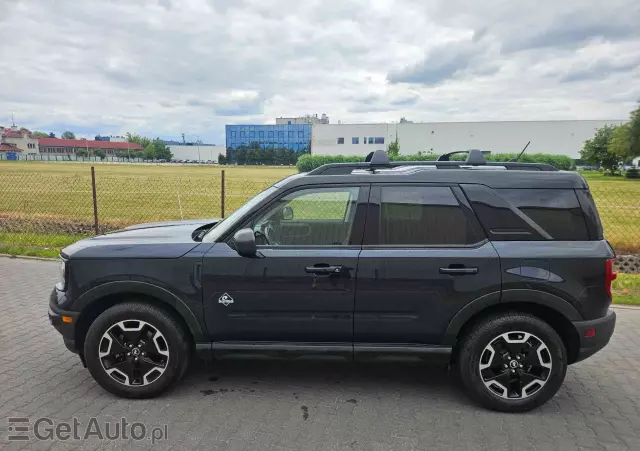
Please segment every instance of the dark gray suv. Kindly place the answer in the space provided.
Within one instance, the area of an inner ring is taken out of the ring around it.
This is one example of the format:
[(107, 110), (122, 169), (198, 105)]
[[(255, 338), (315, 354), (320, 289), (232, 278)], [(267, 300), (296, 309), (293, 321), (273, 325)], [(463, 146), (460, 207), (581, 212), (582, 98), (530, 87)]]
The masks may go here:
[(614, 252), (603, 236), (601, 224), (586, 182), (579, 174), (539, 164), (485, 162), (482, 152), (472, 150), (465, 161), (449, 161), (449, 153), (435, 162), (390, 163), (382, 150), (370, 155), (366, 163), (331, 164), (283, 180), (262, 192), (225, 219), (144, 224), (78, 242), (61, 251), (61, 278), (51, 295), (49, 316), (69, 349), (78, 354), (100, 386), (122, 397), (143, 398), (159, 394), (184, 375), (193, 353), (216, 354), (260, 353), (284, 355), (334, 354), (353, 359), (396, 357), (445, 359), (457, 373), (469, 395), (487, 408), (512, 412), (530, 410), (552, 398), (563, 382), (568, 365), (589, 357), (607, 344), (615, 326), (615, 313), (610, 310)]

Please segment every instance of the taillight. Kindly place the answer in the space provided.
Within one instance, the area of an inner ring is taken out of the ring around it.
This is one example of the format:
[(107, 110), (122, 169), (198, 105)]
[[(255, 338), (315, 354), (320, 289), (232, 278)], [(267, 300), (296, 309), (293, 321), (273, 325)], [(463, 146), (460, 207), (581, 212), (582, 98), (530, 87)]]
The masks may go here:
[(617, 278), (617, 274), (614, 271), (613, 265), (616, 258), (606, 259), (605, 276), (605, 289), (610, 299), (612, 296), (611, 287), (612, 289), (612, 282)]

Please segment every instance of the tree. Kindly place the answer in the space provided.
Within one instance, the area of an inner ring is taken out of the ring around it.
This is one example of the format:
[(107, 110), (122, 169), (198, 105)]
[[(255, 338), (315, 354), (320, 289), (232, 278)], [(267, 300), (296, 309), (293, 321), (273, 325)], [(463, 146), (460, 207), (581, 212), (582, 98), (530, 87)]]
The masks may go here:
[(396, 137), (396, 140), (389, 143), (387, 150), (388, 156), (391, 157), (395, 157), (399, 156), (400, 150), (399, 142), (398, 141)]
[(49, 136), (50, 135), (45, 132), (35, 131), (32, 133), (35, 138), (48, 138)]
[(135, 143), (140, 145), (144, 148), (146, 148), (152, 142), (150, 138), (139, 136), (141, 135), (128, 133), (127, 132), (126, 137), (128, 142)]
[(61, 138), (64, 139), (76, 139), (76, 137), (74, 133), (70, 131), (66, 131), (62, 133)]
[(636, 158), (634, 157), (640, 156), (640, 104), (632, 111), (630, 115), (629, 130), (629, 154), (631, 158)]
[(143, 154), (143, 158), (147, 160), (152, 160), (156, 159), (156, 154), (154, 145), (150, 142), (144, 149)]
[(98, 157), (102, 160), (104, 160), (105, 157), (106, 159), (106, 154), (104, 150), (102, 149), (95, 149), (94, 151), (94, 155)]
[(614, 133), (617, 127), (607, 125), (597, 130), (593, 139), (585, 141), (583, 149), (581, 151), (581, 158), (591, 164), (599, 165), (610, 172), (613, 175), (618, 168), (622, 160), (619, 156), (611, 152), (609, 149)]
[(243, 165), (246, 163), (247, 157), (247, 148), (241, 145), (236, 150), (236, 161), (238, 165)]
[(163, 159), (169, 161), (172, 159), (173, 155), (170, 150), (170, 148), (162, 141), (157, 137), (152, 143), (155, 150), (155, 157), (158, 159)]
[(88, 153), (86, 149), (84, 148), (80, 148), (82, 149), (79, 149), (75, 152), (77, 157), (88, 157)]
[(227, 163), (226, 158), (226, 156), (224, 154), (220, 153), (218, 157), (218, 164), (223, 165)]
[(608, 147), (608, 151), (618, 156), (623, 162), (627, 162), (632, 159), (634, 156), (631, 151), (631, 131), (630, 122), (616, 127), (612, 134), (611, 140)]
[(48, 136), (50, 138), (56, 138), (56, 135), (52, 132), (50, 132)]
[(130, 157), (130, 151), (126, 150), (116, 150), (115, 154), (117, 158), (122, 158), (129, 159)]

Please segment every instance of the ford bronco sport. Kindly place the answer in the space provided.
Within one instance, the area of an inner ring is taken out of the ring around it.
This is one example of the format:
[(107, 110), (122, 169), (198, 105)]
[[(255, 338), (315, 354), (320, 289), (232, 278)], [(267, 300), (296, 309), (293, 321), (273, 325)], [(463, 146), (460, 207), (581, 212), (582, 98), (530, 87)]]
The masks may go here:
[(193, 353), (337, 354), (353, 359), (394, 356), (421, 357), (439, 356), (449, 361), (471, 398), (488, 408), (511, 412), (531, 410), (549, 400), (562, 384), (568, 365), (589, 357), (607, 344), (615, 326), (615, 314), (610, 307), (614, 252), (603, 236), (601, 224), (586, 182), (578, 173), (561, 171), (544, 164), (486, 162), (482, 152), (471, 149), (465, 161), (451, 161), (447, 153), (434, 162), (389, 162), (383, 150), (370, 154), (365, 163), (329, 164), (307, 173), (293, 175), (266, 189), (225, 219), (144, 224), (77, 242), (61, 251), (60, 279), (51, 295), (48, 316), (70, 350), (78, 354), (97, 382), (112, 394), (139, 399), (157, 395), (183, 376)]

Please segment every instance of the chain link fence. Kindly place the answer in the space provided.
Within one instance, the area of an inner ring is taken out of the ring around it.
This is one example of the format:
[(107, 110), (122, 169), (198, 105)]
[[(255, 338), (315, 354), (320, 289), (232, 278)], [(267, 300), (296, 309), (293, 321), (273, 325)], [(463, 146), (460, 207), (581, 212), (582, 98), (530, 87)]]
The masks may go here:
[[(225, 170), (212, 169), (204, 175), (182, 175), (159, 176), (150, 171), (148, 175), (129, 176), (112, 172), (102, 171), (99, 165), (95, 169), (87, 167), (70, 173), (57, 171), (35, 172), (17, 170), (0, 172), (0, 246), (16, 245), (33, 246), (49, 245), (53, 248), (63, 246), (81, 237), (102, 233), (138, 223), (170, 220), (223, 217), (239, 207), (252, 197), (276, 181), (274, 180), (257, 180), (240, 175), (239, 171), (229, 171), (225, 178)], [(607, 238), (620, 254), (640, 253), (640, 181), (628, 181), (597, 183), (590, 182), (592, 194), (597, 204)]]

